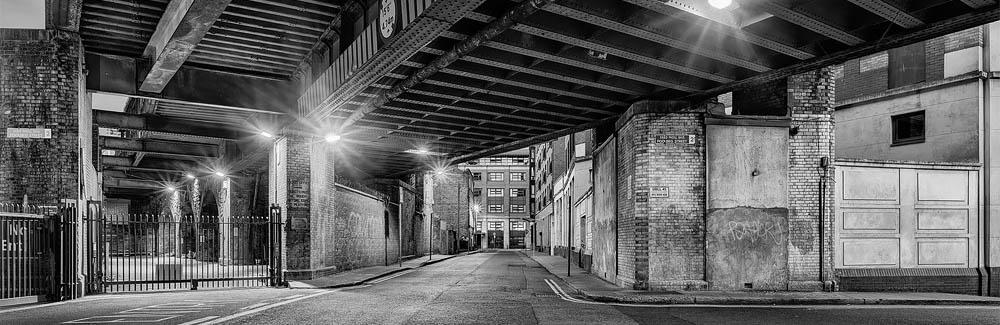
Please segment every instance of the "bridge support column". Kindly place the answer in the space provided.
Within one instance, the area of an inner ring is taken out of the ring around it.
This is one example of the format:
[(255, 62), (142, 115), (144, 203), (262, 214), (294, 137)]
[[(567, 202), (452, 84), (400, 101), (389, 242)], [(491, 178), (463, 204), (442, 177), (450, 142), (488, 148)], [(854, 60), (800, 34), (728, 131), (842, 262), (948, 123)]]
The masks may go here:
[(307, 279), (331, 274), (339, 271), (333, 262), (334, 238), (334, 200), (336, 188), (335, 181), (334, 153), (336, 144), (329, 144), (322, 140), (308, 135), (296, 134), (289, 134), (276, 140), (270, 160), (269, 195), (272, 204), (278, 204), (284, 208), (285, 225), (283, 255), (287, 270), (286, 277), (290, 279)]
[[(831, 161), (834, 153), (833, 104), (834, 83), (830, 71), (823, 69), (739, 89), (723, 104), (692, 105), (686, 102), (648, 101), (634, 104), (617, 124), (617, 191), (618, 205), (617, 234), (600, 237), (617, 239), (617, 276), (610, 280), (627, 287), (656, 290), (822, 290), (824, 281), (832, 279), (832, 234), (833, 214), (832, 167), (821, 168), (821, 157)], [(820, 180), (825, 178), (826, 189), (821, 193)]]
[[(82, 47), (78, 33), (64, 31), (0, 29), (0, 124), (0, 176), (4, 185), (0, 189), (0, 203), (20, 203), (26, 195), (30, 204), (53, 205), (66, 199), (73, 200), (87, 199), (81, 189), (96, 189), (96, 180), (88, 187), (81, 187), (81, 162), (86, 164), (87, 175), (96, 178), (90, 158), (92, 138), (88, 97), (84, 91), (82, 58)], [(100, 199), (99, 187), (96, 193), (87, 193), (92, 199)]]

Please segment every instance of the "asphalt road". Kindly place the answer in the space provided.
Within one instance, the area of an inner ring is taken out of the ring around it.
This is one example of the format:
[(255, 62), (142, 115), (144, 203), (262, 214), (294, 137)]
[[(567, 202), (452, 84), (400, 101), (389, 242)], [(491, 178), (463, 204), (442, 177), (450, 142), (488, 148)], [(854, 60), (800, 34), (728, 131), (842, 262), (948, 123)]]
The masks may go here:
[[(262, 289), (94, 296), (88, 300), (18, 311), (0, 311), (0, 324), (58, 323), (70, 321), (76, 323), (145, 321), (155, 324), (522, 324), (866, 324), (1000, 324), (1000, 308), (968, 306), (823, 306), (751, 307), (729, 306), (707, 307), (638, 307), (601, 304), (579, 300), (562, 292), (567, 286), (529, 258), (513, 251), (460, 257), (381, 279), (369, 285), (333, 290), (308, 290)], [(154, 315), (173, 317), (157, 320)]]

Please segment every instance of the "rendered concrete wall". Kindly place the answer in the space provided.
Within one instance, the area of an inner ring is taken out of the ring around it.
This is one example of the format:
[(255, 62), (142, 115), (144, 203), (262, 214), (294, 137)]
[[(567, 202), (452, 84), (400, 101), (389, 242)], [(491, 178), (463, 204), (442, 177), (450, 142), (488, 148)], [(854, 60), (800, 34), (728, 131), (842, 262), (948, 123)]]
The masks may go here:
[[(839, 108), (835, 113), (837, 124), (836, 130), (838, 139), (836, 153), (838, 158), (847, 158), (910, 161), (945, 162), (978, 162), (979, 148), (979, 111), (981, 96), (981, 86), (977, 80), (973, 79), (966, 82), (957, 83), (938, 88), (914, 92), (895, 97), (885, 98)], [(925, 112), (925, 142), (892, 147), (892, 133), (891, 116), (921, 110)]]
[(591, 273), (611, 282), (615, 281), (617, 277), (617, 217), (616, 207), (617, 203), (617, 184), (616, 180), (617, 174), (615, 156), (617, 150), (616, 139), (612, 138), (594, 152), (594, 178), (592, 248), (593, 264)]
[(788, 288), (788, 264), (787, 260), (788, 228), (787, 220), (788, 130), (782, 127), (707, 125), (707, 166), (708, 174), (706, 252), (706, 278), (712, 290), (737, 290), (750, 289), (783, 290)]

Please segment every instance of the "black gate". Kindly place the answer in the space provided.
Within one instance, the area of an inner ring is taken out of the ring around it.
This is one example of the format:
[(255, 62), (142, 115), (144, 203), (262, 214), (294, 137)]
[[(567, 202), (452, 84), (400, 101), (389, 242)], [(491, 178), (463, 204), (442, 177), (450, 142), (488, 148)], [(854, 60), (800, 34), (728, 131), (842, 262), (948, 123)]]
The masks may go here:
[(7, 299), (37, 296), (49, 301), (55, 301), (79, 297), (82, 293), (81, 282), (78, 278), (77, 260), (79, 252), (77, 248), (77, 210), (73, 204), (65, 204), (57, 206), (40, 207), (17, 204), (0, 205), (0, 275), (0, 299)]
[(269, 216), (235, 216), (231, 217), (150, 215), (104, 215), (100, 220), (91, 220), (99, 248), (92, 249), (103, 255), (91, 262), (96, 274), (100, 274), (103, 289), (110, 292), (185, 289), (195, 290), (200, 287), (225, 287), (270, 286), (283, 283), (280, 260), (281, 234), (281, 209), (273, 206)]

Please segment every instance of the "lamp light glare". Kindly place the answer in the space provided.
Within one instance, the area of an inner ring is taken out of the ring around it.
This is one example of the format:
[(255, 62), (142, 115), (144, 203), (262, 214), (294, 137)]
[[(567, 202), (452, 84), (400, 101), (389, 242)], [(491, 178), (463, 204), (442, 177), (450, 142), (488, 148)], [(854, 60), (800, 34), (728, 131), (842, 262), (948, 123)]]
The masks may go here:
[(732, 0), (708, 0), (708, 3), (712, 6), (717, 9), (723, 9), (728, 7), (732, 4)]
[(216, 176), (222, 177), (225, 177), (226, 175), (227, 174), (218, 171), (214, 173)]
[(262, 131), (261, 130), (260, 135), (265, 137), (268, 138), (274, 138), (274, 135), (266, 131)]
[(339, 141), (340, 139), (341, 141), (341, 136), (336, 134), (330, 133), (332, 134), (327, 134), (324, 138), (326, 142), (330, 142), (330, 143)]
[(176, 189), (172, 186), (168, 186), (167, 188), (166, 186), (166, 190), (169, 192), (175, 192)]
[(189, 173), (185, 174), (186, 177), (190, 179), (195, 179), (195, 176), (193, 174)]

